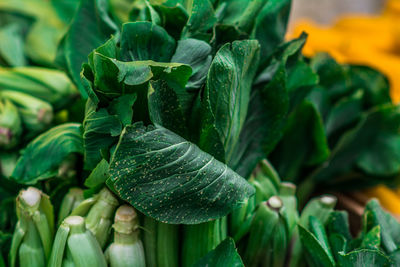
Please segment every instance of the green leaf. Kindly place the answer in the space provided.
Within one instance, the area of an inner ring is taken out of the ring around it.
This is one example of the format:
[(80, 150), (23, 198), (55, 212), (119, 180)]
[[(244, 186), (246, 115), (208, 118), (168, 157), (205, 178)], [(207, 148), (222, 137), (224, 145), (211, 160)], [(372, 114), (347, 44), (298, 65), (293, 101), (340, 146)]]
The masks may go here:
[(235, 242), (229, 237), (222, 242), (213, 250), (208, 253), (201, 259), (196, 263), (195, 262), (194, 267), (217, 267), (222, 266), (241, 267), (245, 267), (235, 247)]
[(110, 102), (108, 109), (110, 113), (110, 114), (117, 115), (119, 119), (124, 126), (131, 124), (132, 121), (133, 111), (132, 107), (135, 102), (137, 98), (137, 94), (127, 94), (117, 98)]
[(310, 267), (318, 266), (322, 267), (335, 266), (335, 262), (333, 260), (330, 256), (330, 252), (325, 250), (318, 239), (309, 231), (302, 226), (298, 225), (299, 232), (301, 241), (305, 250), (307, 258), (307, 262)]
[(335, 61), (332, 57), (325, 53), (319, 53), (311, 59), (310, 64), (314, 71), (318, 74), (320, 78), (320, 82), (319, 84), (328, 90), (330, 98), (335, 99), (339, 98), (343, 96), (351, 90), (349, 76), (347, 67), (339, 64)]
[(26, 65), (27, 61), (25, 57), (24, 50), (24, 41), (23, 30), (21, 26), (14, 23), (0, 28), (0, 40), (2, 40), (0, 43), (0, 64), (3, 60), (8, 66), (21, 66)]
[(52, 69), (37, 67), (15, 67), (13, 68), (0, 70), (0, 87), (5, 90), (9, 90), (21, 92), (48, 102), (57, 110), (64, 108), (78, 97), (78, 91), (71, 81), (65, 74), (64, 72)]
[(378, 250), (374, 249), (375, 250), (369, 249), (360, 249), (353, 251), (346, 254), (344, 253), (339, 253), (339, 259), (338, 261), (340, 266), (347, 267), (353, 267), (376, 266), (391, 266), (390, 259), (382, 252)]
[(216, 9), (216, 15), (220, 23), (229, 24), (233, 24), (238, 21), (243, 12), (252, 0), (220, 0), (222, 1), (218, 1), (218, 5)]
[(57, 63), (67, 70), (72, 79), (78, 87), (83, 97), (87, 98), (87, 94), (81, 82), (80, 75), (82, 64), (87, 61), (87, 55), (94, 49), (106, 42), (112, 34), (118, 33), (118, 28), (111, 19), (108, 14), (108, 6), (106, 0), (85, 0), (87, 1), (82, 1), (76, 14), (70, 25), (70, 26), (62, 41), (58, 50), (56, 59)]
[(217, 21), (213, 7), (209, 0), (191, 0), (192, 5), (189, 10), (191, 10), (187, 24), (183, 30), (181, 38), (183, 39), (190, 38), (194, 38), (205, 41), (210, 41), (212, 33), (212, 29)]
[(301, 58), (294, 63), (288, 63), (287, 68), (287, 80), (286, 85), (290, 100), (290, 110), (293, 110), (296, 106), (302, 102), (305, 97), (309, 94), (313, 87), (317, 85), (319, 80), (318, 76), (305, 61)]
[(309, 229), (310, 231), (315, 237), (326, 252), (332, 262), (334, 262), (334, 259), (331, 250), (327, 235), (326, 233), (324, 224), (316, 217), (310, 215), (309, 220)]
[(189, 137), (188, 136), (188, 131), (186, 123), (186, 117), (184, 117), (182, 106), (179, 102), (176, 91), (168, 85), (165, 81), (159, 80), (155, 81), (151, 81), (149, 84), (149, 94), (148, 98), (149, 102), (149, 112), (151, 121), (155, 124), (160, 125), (172, 131), (185, 138)]
[(85, 181), (85, 186), (86, 186), (90, 188), (94, 188), (105, 183), (109, 176), (108, 170), (109, 168), (109, 163), (104, 159), (102, 159), (93, 170)]
[(400, 133), (399, 135), (400, 127), (400, 113), (393, 115), (397, 117), (390, 122), (394, 129), (387, 129), (390, 131), (385, 131), (385, 129), (380, 128), (376, 138), (374, 142), (370, 144), (367, 150), (361, 155), (357, 161), (357, 165), (365, 172), (371, 175), (386, 176), (395, 175), (400, 172)]
[(370, 212), (366, 223), (368, 230), (373, 229), (373, 227), (380, 226), (380, 235), (382, 243), (382, 247), (384, 248), (386, 252), (390, 253), (394, 251), (399, 247), (400, 243), (400, 225), (398, 221), (388, 213), (383, 210), (375, 198), (367, 203), (366, 207), (364, 212)]
[(301, 168), (308, 165), (313, 165), (321, 163), (327, 159), (330, 152), (326, 138), (324, 129), (320, 115), (313, 105), (309, 102), (305, 101), (294, 110), (288, 120), (284, 135), (280, 142), (270, 156), (270, 160), (277, 170), (281, 177), (285, 177), (290, 181), (294, 181), (298, 179), (300, 174)]
[(96, 111), (97, 107), (89, 98), (86, 105), (85, 117), (83, 124), (84, 161), (85, 169), (91, 170), (99, 163), (102, 158), (101, 154), (101, 150), (108, 150), (112, 144), (117, 143), (118, 137), (122, 130), (122, 124), (117, 115), (111, 115), (106, 108), (102, 108)]
[(286, 74), (284, 66), (281, 64), (275, 72), (271, 81), (267, 85), (260, 88), (254, 88), (251, 95), (248, 114), (246, 120), (239, 137), (239, 142), (235, 148), (234, 156), (229, 163), (232, 168), (245, 178), (248, 178), (250, 174), (254, 169), (257, 163), (267, 155), (275, 146), (283, 134), (286, 117), (288, 111), (289, 103), (288, 95), (285, 86), (285, 82)]
[(199, 102), (199, 89), (204, 85), (210, 64), (212, 60), (211, 50), (211, 46), (204, 42), (199, 40), (189, 38), (178, 42), (177, 48), (170, 62), (176, 62), (189, 65), (192, 69), (192, 74), (184, 88), (180, 86), (178, 87), (174, 86), (185, 117), (189, 122), (195, 119), (188, 119), (194, 116), (199, 116), (198, 112), (192, 110), (196, 110), (196, 106)]
[(64, 159), (71, 153), (79, 153), (83, 154), (82, 129), (81, 124), (69, 123), (57, 126), (40, 135), (31, 142), (28, 145), (19, 159), (15, 168), (12, 174), (12, 178), (19, 183), (26, 184), (33, 184), (41, 180), (55, 176), (58, 172), (58, 168)]
[(343, 130), (350, 126), (359, 120), (361, 115), (363, 102), (363, 92), (360, 90), (347, 97), (344, 97), (337, 101), (330, 111), (326, 119), (325, 126), (328, 138), (329, 137), (334, 134), (343, 134)]
[(255, 25), (252, 33), (252, 37), (256, 39), (260, 42), (261, 48), (260, 52), (261, 60), (260, 65), (264, 65), (268, 57), (271, 55), (278, 45), (280, 45), (284, 40), (285, 35), (292, 1), (288, 0), (269, 0), (265, 5), (258, 16), (255, 21)]
[[(204, 100), (206, 107), (202, 124), (202, 134), (208, 132), (210, 116), (213, 121), (211, 122), (217, 132), (225, 150), (226, 163), (232, 158), (236, 156), (233, 153), (235, 147), (239, 140), (239, 135), (244, 124), (250, 99), (251, 87), (256, 70), (259, 58), (259, 45), (257, 41), (253, 40), (246, 40), (244, 41), (236, 41), (231, 44), (224, 45), (217, 53), (213, 60), (208, 74)], [(210, 142), (202, 136), (208, 137), (208, 134), (200, 136), (200, 147), (205, 143)]]
[(198, 89), (204, 84), (212, 59), (211, 50), (211, 46), (205, 42), (195, 39), (188, 38), (179, 41), (175, 52), (170, 61), (189, 65), (192, 69), (192, 74), (186, 86), (186, 90), (193, 90)]
[(338, 261), (339, 255), (339, 253), (347, 253), (348, 251), (347, 246), (348, 248), (348, 241), (345, 237), (340, 234), (336, 233), (333, 233), (329, 235), (329, 241), (331, 248), (332, 253), (336, 261)]
[(336, 233), (342, 235), (346, 240), (350, 240), (352, 237), (350, 231), (349, 221), (348, 214), (346, 211), (332, 211), (328, 220), (327, 225), (327, 232), (330, 234), (334, 234)]
[[(333, 150), (329, 159), (328, 158), (329, 164), (326, 164), (317, 169), (312, 178), (316, 181), (320, 182), (323, 181), (335, 182), (335, 178), (349, 172), (353, 168), (356, 163), (363, 167), (362, 161), (369, 158), (363, 155), (371, 155), (372, 151), (374, 151), (379, 144), (378, 140), (383, 136), (388, 133), (395, 136), (396, 129), (398, 126), (399, 111), (400, 111), (399, 107), (388, 105), (379, 106), (364, 114), (356, 127), (346, 132), (341, 138)], [(386, 158), (379, 158), (379, 153), (373, 164), (377, 166), (377, 168), (371, 167), (374, 172), (379, 170), (379, 166), (385, 166), (385, 162), (380, 163), (380, 160), (386, 160)], [(392, 166), (397, 166), (397, 159), (391, 159), (395, 164)], [(387, 153), (388, 149), (382, 146), (383, 152)], [(380, 129), (381, 130), (377, 133), (376, 129)]]
[(154, 80), (161, 79), (174, 83), (184, 88), (191, 74), (191, 68), (185, 64), (175, 63), (160, 63), (152, 61), (141, 61), (123, 62), (105, 56), (95, 52), (93, 56), (94, 71), (94, 91), (98, 94), (102, 94), (109, 98), (117, 97), (125, 93), (138, 93), (135, 91), (142, 89), (145, 83), (152, 79)]
[(110, 164), (110, 176), (115, 189), (120, 197), (148, 216), (167, 223), (177, 223), (194, 224), (204, 222), (209, 220), (223, 217), (254, 193), (254, 189), (242, 178), (222, 163), (218, 161), (208, 154), (202, 151), (195, 145), (189, 142), (165, 128), (152, 126), (144, 127), (142, 123), (137, 123), (124, 129)]
[(360, 246), (362, 248), (372, 249), (376, 249), (379, 250), (381, 243), (381, 235), (380, 233), (381, 229), (379, 225), (373, 227), (369, 232), (364, 235)]
[(79, 6), (80, 1), (78, 0), (52, 0), (50, 1), (60, 19), (62, 19), (64, 23), (68, 24), (70, 22)]
[(161, 27), (150, 22), (134, 22), (130, 23), (125, 23), (122, 28), (120, 47), (121, 47), (120, 54), (120, 60), (125, 61), (138, 61), (151, 60), (159, 62), (169, 62), (175, 49), (175, 40)]
[(363, 88), (365, 93), (365, 103), (368, 107), (372, 107), (380, 104), (391, 103), (390, 92), (390, 85), (388, 79), (381, 73), (376, 70), (371, 68), (367, 66), (354, 66), (350, 65), (349, 68), (349, 74), (351, 81), (351, 86), (356, 89)]
[[(182, 3), (174, 4), (169, 6), (164, 3), (160, 5), (153, 5), (154, 10), (159, 14), (160, 20), (160, 25), (162, 25), (164, 29), (166, 29), (170, 35), (174, 37), (177, 40), (179, 40), (183, 29), (188, 20), (188, 13), (182, 5)], [(155, 22), (154, 17), (152, 12), (152, 23), (158, 23), (158, 21)]]

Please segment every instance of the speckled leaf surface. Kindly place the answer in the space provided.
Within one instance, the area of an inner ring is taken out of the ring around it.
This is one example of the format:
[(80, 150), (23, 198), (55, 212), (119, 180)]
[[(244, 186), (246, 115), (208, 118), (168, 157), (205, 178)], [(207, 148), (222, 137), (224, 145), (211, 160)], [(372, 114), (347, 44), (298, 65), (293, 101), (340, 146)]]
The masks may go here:
[(201, 147), (211, 139), (207, 138), (203, 138), (210, 136), (214, 138), (215, 134), (209, 134), (211, 124), (212, 130), (216, 130), (225, 150), (225, 158), (227, 163), (233, 155), (233, 150), (239, 140), (240, 133), (245, 121), (250, 99), (251, 87), (258, 63), (259, 59), (259, 45), (257, 41), (253, 40), (243, 40), (224, 45), (217, 53), (213, 60), (208, 73), (206, 88), (204, 94), (204, 106), (202, 122), (202, 137), (199, 143)]
[(254, 193), (254, 189), (241, 177), (224, 164), (198, 148), (195, 144), (191, 143), (167, 129), (160, 126), (150, 126), (146, 127), (141, 123), (137, 123), (124, 129), (110, 164), (110, 176), (114, 187), (120, 197), (127, 201), (140, 211), (149, 216), (163, 222), (178, 224), (178, 223), (191, 224), (200, 223), (225, 216), (234, 208)]

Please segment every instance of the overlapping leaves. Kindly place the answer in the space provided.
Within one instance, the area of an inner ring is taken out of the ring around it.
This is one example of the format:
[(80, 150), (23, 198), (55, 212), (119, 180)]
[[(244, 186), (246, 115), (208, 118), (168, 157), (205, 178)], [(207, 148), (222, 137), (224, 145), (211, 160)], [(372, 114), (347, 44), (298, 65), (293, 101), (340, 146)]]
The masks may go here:
[(162, 127), (145, 126), (141, 123), (136, 123), (131, 126), (127, 126), (122, 134), (110, 164), (110, 176), (114, 187), (120, 197), (126, 200), (145, 214), (162, 221), (170, 223), (184, 223), (189, 224), (198, 223), (222, 217), (227, 214), (242, 201), (254, 193), (254, 189), (241, 177), (228, 167), (200, 149), (194, 144), (189, 142), (172, 132)]

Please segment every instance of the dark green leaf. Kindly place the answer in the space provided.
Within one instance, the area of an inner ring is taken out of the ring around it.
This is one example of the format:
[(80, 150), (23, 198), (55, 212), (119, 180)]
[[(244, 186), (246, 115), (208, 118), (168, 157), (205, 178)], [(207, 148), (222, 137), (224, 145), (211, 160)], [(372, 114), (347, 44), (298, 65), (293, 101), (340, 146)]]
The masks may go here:
[(260, 52), (261, 54), (261, 60), (260, 65), (263, 65), (276, 48), (279, 45), (283, 42), (286, 33), (286, 29), (289, 17), (290, 10), (292, 1), (288, 0), (269, 0), (265, 5), (258, 16), (255, 21), (255, 25), (253, 30), (252, 37), (256, 39), (260, 42), (261, 48)]
[(208, 154), (202, 151), (195, 145), (189, 142), (165, 128), (152, 126), (144, 127), (142, 123), (137, 123), (132, 126), (127, 126), (124, 130), (110, 164), (110, 177), (119, 196), (130, 203), (143, 213), (158, 220), (169, 223), (179, 223), (192, 224), (199, 223), (224, 216), (243, 201), (254, 193), (254, 189), (242, 178), (222, 163), (218, 161)]
[(327, 235), (325, 230), (325, 226), (323, 224), (317, 217), (311, 216), (309, 218), (309, 229), (310, 231), (315, 237), (326, 252), (333, 263), (334, 261)]
[(305, 250), (307, 258), (307, 262), (310, 267), (318, 266), (323, 267), (335, 266), (335, 262), (333, 260), (330, 255), (331, 251), (326, 251), (317, 238), (309, 231), (302, 226), (298, 225), (299, 232), (301, 241)]
[(289, 118), (284, 135), (280, 142), (270, 156), (271, 161), (278, 171), (281, 177), (284, 177), (289, 180), (293, 181), (299, 178), (301, 168), (307, 165), (313, 165), (318, 164), (326, 160), (330, 153), (326, 138), (324, 129), (320, 115), (316, 110), (312, 103), (305, 101), (295, 110), (293, 112)]
[(175, 49), (175, 40), (161, 27), (150, 22), (133, 22), (129, 23), (125, 23), (122, 28), (121, 41), (120, 60), (125, 61), (138, 61), (151, 60), (159, 62), (169, 62)]
[(36, 138), (28, 145), (19, 159), (15, 168), (12, 174), (12, 178), (20, 183), (27, 184), (33, 184), (40, 180), (52, 177), (56, 175), (58, 171), (58, 168), (64, 159), (71, 153), (83, 153), (82, 130), (81, 124), (69, 123), (55, 127), (40, 135)]
[(182, 39), (190, 38), (194, 38), (206, 41), (210, 40), (212, 32), (211, 33), (212, 29), (217, 21), (214, 11), (213, 7), (209, 0), (193, 0), (190, 9), (190, 14), (189, 19), (182, 33)]
[(288, 110), (288, 106), (289, 102), (287, 92), (285, 88), (285, 81), (286, 73), (282, 64), (275, 73), (271, 82), (261, 88), (255, 88), (252, 93), (249, 106), (250, 108), (247, 115), (245, 123), (240, 134), (239, 142), (235, 149), (234, 156), (228, 164), (241, 175), (246, 178), (250, 175), (257, 163), (267, 155), (275, 146), (283, 134), (284, 124)]
[(186, 89), (189, 90), (199, 89), (204, 83), (212, 60), (211, 51), (211, 46), (204, 42), (196, 39), (192, 39), (179, 40), (175, 53), (170, 61), (173, 62), (182, 63), (191, 66), (192, 70), (192, 75), (189, 80), (186, 86)]
[(122, 129), (121, 121), (119, 119), (117, 115), (111, 115), (104, 107), (96, 111), (97, 106), (89, 99), (86, 106), (85, 118), (83, 124), (84, 131), (83, 135), (84, 147), (84, 158), (85, 168), (90, 170), (94, 168), (102, 158), (101, 153), (101, 149), (108, 149), (112, 144), (117, 142), (119, 135)]
[(342, 235), (337, 233), (334, 233), (329, 235), (329, 241), (331, 248), (332, 253), (336, 261), (338, 261), (339, 255), (340, 252), (345, 253), (347, 253), (348, 240), (343, 236)]
[(360, 246), (362, 248), (372, 249), (376, 249), (379, 250), (381, 243), (381, 233), (380, 235), (381, 229), (379, 225), (378, 225), (374, 227), (369, 231), (369, 232), (364, 235)]
[(235, 243), (232, 239), (228, 237), (213, 250), (211, 251), (205, 256), (196, 263), (195, 262), (194, 267), (218, 267), (222, 266), (239, 267), (244, 267), (243, 263), (235, 247)]
[(166, 81), (158, 80), (156, 81), (151, 81), (149, 85), (149, 94), (148, 98), (149, 102), (149, 112), (151, 121), (155, 124), (160, 125), (172, 131), (185, 138), (189, 137), (186, 123), (186, 119), (184, 116), (182, 107), (179, 101), (175, 90), (168, 85)]
[(192, 114), (195, 115), (193, 111), (196, 99), (199, 95), (199, 90), (205, 82), (212, 58), (210, 45), (202, 41), (194, 39), (185, 39), (178, 42), (177, 48), (170, 62), (176, 62), (189, 65), (192, 69), (192, 74), (185, 87), (186, 88), (178, 87), (176, 92), (178, 95), (179, 101), (182, 107), (183, 112), (186, 118), (190, 118)]
[(178, 63), (160, 63), (152, 61), (141, 61), (123, 62), (102, 55), (98, 53), (94, 53), (93, 57), (94, 67), (94, 86), (96, 93), (100, 93), (110, 97), (116, 97), (125, 93), (135, 93), (135, 87), (143, 85), (151, 79), (161, 79), (178, 85), (183, 88), (184, 88), (191, 74), (191, 68), (186, 65)]
[[(185, 9), (180, 3), (168, 6), (164, 3), (161, 5), (153, 5), (154, 9), (160, 17), (160, 23), (168, 32), (173, 37), (178, 40), (184, 27), (187, 22), (188, 18), (188, 14)], [(154, 14), (155, 13), (151, 13), (151, 17), (154, 24), (155, 23)]]
[(331, 98), (336, 99), (341, 97), (347, 93), (350, 89), (350, 81), (348, 75), (348, 71), (347, 67), (339, 64), (331, 57), (325, 53), (320, 53), (313, 57), (310, 63), (311, 66), (314, 70), (319, 75), (320, 79), (320, 85), (327, 89)]
[[(378, 140), (384, 134), (390, 133), (393, 134), (397, 131), (399, 114), (399, 108), (391, 105), (384, 105), (376, 108), (363, 115), (357, 126), (343, 135), (333, 150), (329, 159), (329, 164), (322, 166), (314, 173), (313, 178), (316, 181), (327, 181), (334, 182), (334, 178), (349, 172), (354, 166), (356, 162), (362, 167), (362, 160), (366, 160), (369, 158), (362, 155), (371, 155), (372, 151), (376, 150), (376, 146), (380, 146)], [(384, 158), (379, 158), (378, 154), (373, 164), (378, 167), (386, 165), (379, 165), (382, 164), (388, 164), (384, 162), (378, 164), (379, 160), (387, 160)], [(395, 162), (399, 159), (392, 158), (393, 162)], [(381, 129), (379, 133), (376, 132), (377, 129)], [(380, 169), (372, 169), (375, 171)]]
[(80, 75), (82, 64), (87, 61), (88, 54), (94, 49), (101, 45), (109, 39), (111, 35), (119, 32), (117, 27), (108, 15), (108, 6), (106, 0), (88, 0), (86, 1), (81, 1), (80, 7), (71, 23), (68, 31), (64, 37), (57, 53), (57, 62), (64, 67), (77, 85), (83, 97), (87, 99), (87, 94), (81, 83)]
[(400, 113), (395, 115), (398, 118), (396, 118), (390, 122), (394, 129), (387, 129), (390, 131), (385, 131), (385, 129), (380, 128), (375, 139), (374, 143), (370, 144), (367, 150), (361, 155), (357, 161), (357, 165), (365, 172), (372, 175), (384, 176), (397, 175), (400, 171), (400, 137), (399, 133), (400, 129)]
[(351, 82), (352, 87), (356, 89), (360, 88), (364, 89), (365, 95), (365, 99), (366, 105), (370, 107), (381, 104), (390, 103), (391, 101), (390, 95), (389, 93), (390, 89), (390, 85), (388, 79), (381, 73), (376, 70), (366, 66), (350, 66), (349, 71)]
[(319, 79), (318, 76), (311, 68), (303, 59), (301, 59), (294, 63), (288, 64), (287, 69), (287, 80), (286, 85), (290, 100), (290, 110), (293, 110), (296, 106), (302, 102), (304, 98), (308, 95), (313, 87), (318, 84)]
[(397, 249), (397, 250), (391, 253), (390, 256), (390, 260), (391, 260), (393, 265), (395, 266), (399, 266), (400, 262), (400, 249)]
[(109, 164), (105, 159), (102, 159), (93, 170), (85, 181), (85, 186), (89, 187), (90, 188), (94, 188), (105, 183), (109, 176), (108, 172)]
[(327, 223), (327, 231), (330, 235), (331, 234), (337, 233), (343, 236), (346, 240), (350, 240), (352, 237), (350, 231), (348, 213), (344, 211), (333, 211), (330, 215), (329, 219)]
[(336, 102), (332, 107), (326, 119), (325, 126), (328, 138), (333, 134), (334, 134), (338, 131), (343, 130), (343, 128), (347, 127), (353, 123), (357, 122), (361, 115), (362, 110), (362, 106), (363, 92), (361, 91), (356, 91), (354, 94), (343, 98)]
[(117, 115), (119, 119), (122, 123), (125, 126), (131, 124), (132, 121), (133, 111), (132, 107), (135, 102), (137, 98), (136, 94), (127, 94), (122, 96), (111, 101), (108, 110), (112, 115)]
[[(212, 62), (207, 78), (207, 82), (204, 103), (208, 106), (204, 112), (204, 119), (202, 123), (202, 135), (209, 127), (209, 119), (211, 116), (214, 121), (211, 122), (214, 126), (224, 147), (226, 162), (229, 162), (231, 158), (236, 157), (233, 153), (235, 147), (239, 140), (239, 135), (244, 124), (250, 99), (251, 87), (256, 70), (259, 58), (259, 45), (257, 41), (251, 40), (236, 41), (231, 44), (224, 45), (217, 53)], [(210, 141), (202, 138), (208, 134), (200, 136), (200, 146)]]
[(376, 226), (380, 225), (380, 233), (381, 237), (382, 245), (386, 252), (390, 253), (394, 251), (399, 247), (400, 243), (400, 225), (398, 221), (388, 213), (384, 211), (380, 206), (378, 201), (375, 199), (368, 202), (364, 212), (370, 212), (370, 213), (367, 219), (367, 225), (369, 230)]

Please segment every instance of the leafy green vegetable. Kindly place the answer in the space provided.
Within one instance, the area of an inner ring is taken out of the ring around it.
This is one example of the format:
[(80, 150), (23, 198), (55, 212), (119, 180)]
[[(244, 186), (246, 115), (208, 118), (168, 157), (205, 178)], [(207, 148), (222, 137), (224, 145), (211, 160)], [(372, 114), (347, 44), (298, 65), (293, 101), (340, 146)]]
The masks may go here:
[(108, 149), (112, 144), (117, 142), (118, 136), (122, 130), (122, 125), (117, 115), (112, 115), (104, 108), (100, 109), (96, 112), (96, 106), (89, 100), (87, 101), (85, 119), (83, 123), (83, 140), (84, 150), (85, 168), (90, 169), (94, 168), (101, 159), (101, 150)]
[[(216, 131), (223, 146), (225, 151), (226, 162), (229, 162), (233, 156), (233, 150), (238, 142), (240, 133), (245, 121), (250, 97), (252, 81), (254, 77), (259, 58), (259, 47), (258, 42), (249, 40), (243, 41), (236, 41), (230, 44), (224, 45), (217, 53), (211, 65), (207, 78), (207, 84), (205, 92), (204, 107), (204, 116), (202, 122), (202, 133), (199, 143), (201, 148), (206, 146), (210, 147), (209, 140), (202, 137), (212, 135), (206, 131)], [(208, 153), (213, 153), (211, 149), (205, 149)], [(212, 129), (209, 130), (211, 124)]]
[[(330, 153), (325, 134), (322, 122), (322, 120), (312, 104), (308, 102), (303, 102), (293, 113), (288, 119), (288, 120), (284, 135), (279, 144), (270, 156), (271, 161), (281, 175), (290, 181), (296, 181), (300, 174), (301, 167), (305, 165), (315, 165), (324, 162), (328, 157)], [(292, 147), (296, 147), (295, 151)]]
[(87, 55), (94, 49), (102, 44), (109, 39), (112, 34), (118, 33), (118, 29), (107, 13), (107, 2), (104, 0), (90, 0), (86, 1), (82, 1), (73, 20), (72, 21), (67, 32), (63, 38), (60, 46), (57, 52), (56, 62), (66, 70), (79, 89), (83, 97), (87, 99), (87, 95), (80, 81), (81, 66), (87, 59)]
[(120, 59), (123, 61), (130, 61), (151, 60), (159, 62), (168, 62), (170, 59), (175, 48), (175, 40), (161, 27), (148, 22), (136, 22), (124, 24), (122, 28), (120, 48)]
[(229, 266), (240, 267), (244, 266), (240, 257), (236, 250), (234, 241), (230, 237), (225, 240), (213, 250), (211, 251), (205, 256), (193, 265), (196, 267), (208, 266), (210, 267), (225, 266)]
[(114, 186), (121, 198), (126, 200), (139, 210), (147, 215), (164, 222), (173, 223), (184, 223), (188, 224), (199, 223), (224, 216), (234, 207), (254, 193), (254, 189), (242, 178), (222, 163), (218, 161), (208, 154), (202, 151), (195, 145), (189, 142), (165, 128), (152, 126), (144, 127), (142, 123), (137, 123), (124, 129), (110, 164), (110, 176)]
[(41, 180), (53, 177), (57, 174), (59, 165), (70, 153), (83, 153), (82, 131), (81, 124), (67, 123), (53, 128), (37, 137), (28, 145), (19, 159), (15, 168), (11, 176), (16, 182), (23, 184), (33, 184)]
[(300, 237), (305, 248), (307, 252), (306, 256), (311, 267), (312, 266), (335, 266), (335, 263), (329, 250), (326, 249), (318, 239), (317, 239), (315, 235), (300, 225), (298, 225), (299, 229)]

